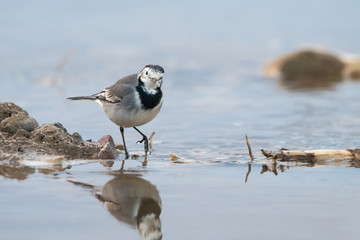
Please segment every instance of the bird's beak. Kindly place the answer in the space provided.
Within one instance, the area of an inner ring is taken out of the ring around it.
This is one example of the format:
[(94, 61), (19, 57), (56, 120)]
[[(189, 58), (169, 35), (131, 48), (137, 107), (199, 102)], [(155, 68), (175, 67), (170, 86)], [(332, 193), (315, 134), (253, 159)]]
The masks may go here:
[(162, 76), (160, 79), (154, 78), (151, 79), (151, 81), (155, 84), (156, 83), (160, 83), (161, 86), (163, 79), (162, 81)]

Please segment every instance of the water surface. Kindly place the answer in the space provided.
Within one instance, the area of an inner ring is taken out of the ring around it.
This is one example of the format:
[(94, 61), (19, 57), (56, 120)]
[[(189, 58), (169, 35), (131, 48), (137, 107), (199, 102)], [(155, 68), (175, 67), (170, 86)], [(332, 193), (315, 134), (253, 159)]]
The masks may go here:
[[(294, 2), (280, 1), (267, 3), (240, 1), (229, 1), (220, 5), (215, 1), (170, 3), (154, 2), (150, 4), (139, 1), (124, 3), (113, 1), (100, 3), (85, 1), (53, 3), (39, 1), (1, 2), (0, 13), (0, 101), (12, 101), (24, 108), (41, 123), (61, 122), (69, 132), (77, 131), (86, 139), (96, 140), (107, 134), (113, 135), (116, 143), (121, 143), (119, 128), (107, 119), (98, 105), (90, 102), (67, 102), (65, 97), (98, 93), (121, 77), (141, 70), (144, 65), (151, 63), (164, 66), (164, 105), (159, 115), (150, 123), (140, 128), (146, 135), (156, 131), (148, 166), (143, 168), (140, 161), (126, 161), (125, 172), (118, 172), (122, 162), (106, 163), (81, 161), (63, 162), (64, 166), (56, 167), (42, 163), (23, 162), (5, 170), (1, 165), (0, 239), (108, 239), (112, 238), (139, 239), (140, 235), (134, 220), (108, 212), (103, 200), (96, 197), (96, 189), (125, 174), (141, 185), (150, 186), (161, 200), (161, 229), (164, 239), (337, 239), (358, 239), (360, 173), (357, 168), (341, 167), (306, 167), (285, 163), (275, 172), (262, 173), (264, 163), (271, 167), (273, 163), (262, 156), (260, 149), (276, 150), (285, 147), (291, 149), (343, 149), (359, 147), (360, 125), (360, 83), (347, 81), (323, 90), (285, 90), (278, 81), (262, 78), (260, 72), (265, 63), (283, 53), (305, 46), (319, 46), (340, 53), (360, 54), (358, 1), (321, 1)], [(141, 138), (133, 129), (127, 129), (126, 135), (129, 151), (134, 152), (142, 151), (142, 146), (134, 143)], [(246, 183), (249, 159), (244, 135), (249, 136), (255, 159)], [(171, 163), (169, 153), (178, 155), (184, 164)], [(152, 194), (152, 210), (159, 202)], [(67, 180), (84, 183), (76, 185)]]

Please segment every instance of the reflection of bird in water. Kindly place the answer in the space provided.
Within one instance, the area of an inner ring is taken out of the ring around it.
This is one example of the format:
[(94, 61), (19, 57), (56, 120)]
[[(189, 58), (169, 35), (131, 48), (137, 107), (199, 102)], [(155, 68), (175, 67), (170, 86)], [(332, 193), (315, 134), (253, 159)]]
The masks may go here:
[(124, 174), (114, 178), (101, 187), (95, 187), (91, 185), (70, 181), (75, 184), (93, 188), (95, 195), (103, 204), (106, 209), (118, 220), (137, 228), (143, 239), (162, 239), (160, 215), (161, 211), (161, 200), (157, 188), (149, 182), (135, 175)]

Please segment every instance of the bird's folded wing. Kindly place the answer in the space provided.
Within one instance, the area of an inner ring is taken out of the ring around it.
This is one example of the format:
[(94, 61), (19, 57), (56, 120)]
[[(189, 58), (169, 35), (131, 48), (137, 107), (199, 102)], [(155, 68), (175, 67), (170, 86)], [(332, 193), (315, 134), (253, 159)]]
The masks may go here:
[(119, 80), (113, 85), (107, 88), (103, 91), (98, 94), (96, 94), (97, 99), (105, 101), (112, 103), (121, 103), (124, 97), (134, 92), (137, 84), (137, 74), (134, 74), (123, 78)]

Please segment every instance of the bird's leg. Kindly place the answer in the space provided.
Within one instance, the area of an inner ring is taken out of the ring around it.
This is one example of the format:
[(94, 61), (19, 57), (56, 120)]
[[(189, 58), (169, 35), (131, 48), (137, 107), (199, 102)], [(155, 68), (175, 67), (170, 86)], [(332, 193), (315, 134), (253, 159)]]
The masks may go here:
[(125, 151), (125, 159), (128, 159), (130, 155), (129, 154), (126, 146), (124, 134), (124, 128), (122, 127), (120, 127), (120, 131), (122, 136), (123, 143)]
[(122, 163), (121, 167), (119, 171), (122, 172), (124, 168), (125, 160), (123, 160)]
[(141, 143), (144, 142), (145, 158), (146, 160), (147, 158), (147, 154), (149, 150), (148, 145), (148, 138), (139, 130), (135, 127), (133, 127), (137, 132), (141, 134), (143, 138), (141, 139), (143, 140), (137, 141), (137, 143)]

